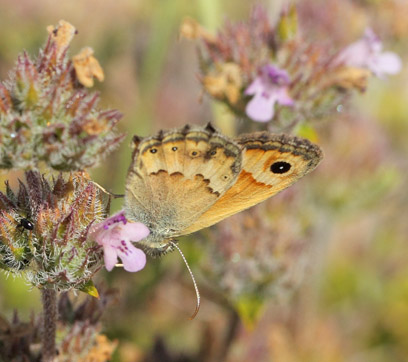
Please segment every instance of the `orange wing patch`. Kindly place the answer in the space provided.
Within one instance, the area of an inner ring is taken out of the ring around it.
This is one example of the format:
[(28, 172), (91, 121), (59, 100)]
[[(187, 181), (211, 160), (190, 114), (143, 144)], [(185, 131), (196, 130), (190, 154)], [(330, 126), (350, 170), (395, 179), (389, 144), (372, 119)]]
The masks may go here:
[[(322, 153), (320, 149), (308, 141), (282, 135), (274, 135), (266, 133), (257, 133), (249, 135), (244, 135), (238, 140), (243, 147), (243, 154), (242, 170), (235, 184), (210, 208), (205, 212), (190, 226), (182, 232), (188, 234), (214, 224), (232, 215), (257, 204), (276, 194), (289, 186), (316, 167), (322, 158)], [(272, 165), (278, 163), (287, 164), (289, 168), (285, 173), (279, 173), (273, 172)]]

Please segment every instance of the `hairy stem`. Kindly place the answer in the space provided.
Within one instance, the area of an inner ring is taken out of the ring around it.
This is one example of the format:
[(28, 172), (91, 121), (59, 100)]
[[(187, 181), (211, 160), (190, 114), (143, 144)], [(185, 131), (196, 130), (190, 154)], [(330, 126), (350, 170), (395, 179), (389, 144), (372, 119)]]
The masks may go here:
[(56, 335), (57, 307), (57, 293), (55, 290), (47, 289), (42, 289), (43, 316), (42, 346), (42, 362), (54, 362), (56, 355), (56, 343), (55, 341)]

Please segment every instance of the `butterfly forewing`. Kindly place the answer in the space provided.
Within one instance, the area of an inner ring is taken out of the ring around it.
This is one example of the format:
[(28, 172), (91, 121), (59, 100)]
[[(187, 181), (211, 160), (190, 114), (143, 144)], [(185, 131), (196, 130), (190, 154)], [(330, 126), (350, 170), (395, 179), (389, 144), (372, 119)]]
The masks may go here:
[(322, 159), (322, 153), (319, 147), (306, 140), (284, 135), (276, 135), (265, 132), (242, 135), (236, 141), (242, 148), (242, 169), (234, 185), (191, 225), (182, 232), (186, 234), (196, 231), (214, 224), (225, 218), (259, 203), (272, 196), (291, 185), (300, 178), (314, 169)]

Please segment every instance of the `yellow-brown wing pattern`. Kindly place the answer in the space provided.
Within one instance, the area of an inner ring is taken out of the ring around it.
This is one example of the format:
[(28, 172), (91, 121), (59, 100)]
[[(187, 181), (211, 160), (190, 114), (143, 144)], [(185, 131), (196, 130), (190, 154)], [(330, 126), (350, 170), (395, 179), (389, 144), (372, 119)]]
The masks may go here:
[(161, 132), (156, 136), (142, 140), (134, 138), (135, 148), (133, 155), (133, 160), (128, 172), (126, 187), (125, 203), (126, 215), (131, 221), (140, 221), (147, 225), (151, 231), (149, 237), (142, 242), (147, 246), (153, 248), (158, 246), (162, 241), (179, 235), (213, 204), (234, 184), (241, 169), (241, 149), (237, 143), (219, 133), (209, 124), (206, 128), (187, 126), (182, 129), (166, 132)]

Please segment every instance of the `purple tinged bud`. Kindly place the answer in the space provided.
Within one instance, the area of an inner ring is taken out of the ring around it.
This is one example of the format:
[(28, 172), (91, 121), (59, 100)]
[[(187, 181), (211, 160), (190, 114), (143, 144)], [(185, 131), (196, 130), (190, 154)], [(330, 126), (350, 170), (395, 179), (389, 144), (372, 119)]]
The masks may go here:
[(282, 70), (272, 65), (266, 65), (261, 69), (261, 73), (263, 73), (263, 77), (267, 77), (266, 81), (269, 81), (268, 80), (272, 83), (280, 86), (284, 86), (289, 84), (290, 83), (290, 79), (288, 73), (284, 70)]

